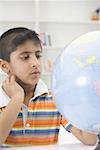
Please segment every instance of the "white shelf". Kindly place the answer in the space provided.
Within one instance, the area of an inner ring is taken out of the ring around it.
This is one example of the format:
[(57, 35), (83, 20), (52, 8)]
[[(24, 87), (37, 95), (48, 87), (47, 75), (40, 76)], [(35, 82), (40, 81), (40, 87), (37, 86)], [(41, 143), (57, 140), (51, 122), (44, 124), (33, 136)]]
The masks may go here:
[(85, 22), (85, 20), (89, 20), (90, 17), (91, 19), (91, 15), (93, 11), (94, 10), (98, 7), (100, 6), (100, 0), (70, 0), (72, 1), (68, 0), (67, 1), (65, 0), (61, 1), (61, 0), (60, 1), (54, 0), (48, 0), (46, 1), (40, 1), (40, 13), (41, 11), (39, 18), (40, 22), (69, 22)]
[(39, 21), (39, 24), (42, 25), (42, 24), (45, 25), (46, 24), (51, 25), (51, 24), (55, 25), (62, 24), (60, 25), (65, 24), (72, 24), (72, 25), (76, 24), (79, 25), (77, 24), (90, 25), (88, 24), (93, 25), (100, 25), (100, 21), (84, 20), (74, 20), (76, 21), (70, 20), (65, 21), (63, 20), (58, 20), (60, 21), (53, 20), (55, 21), (49, 20), (48, 21), (46, 20), (42, 21)]
[(62, 20), (57, 21), (55, 20), (47, 20), (49, 21), (45, 20), (39, 21), (40, 24), (74, 24), (72, 25), (77, 24), (85, 24), (89, 25), (87, 24), (94, 25), (98, 25), (99, 24), (100, 26), (100, 21), (84, 20), (85, 21), (81, 20), (83, 21), (79, 20), (81, 21), (75, 20), (76, 21), (71, 20), (67, 21), (69, 20), (66, 21)]

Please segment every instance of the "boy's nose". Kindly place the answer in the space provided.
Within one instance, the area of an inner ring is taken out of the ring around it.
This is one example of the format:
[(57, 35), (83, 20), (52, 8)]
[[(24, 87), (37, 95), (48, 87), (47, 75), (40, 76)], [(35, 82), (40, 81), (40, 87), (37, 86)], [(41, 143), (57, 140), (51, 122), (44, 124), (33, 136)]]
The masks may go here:
[(31, 61), (32, 67), (40, 66), (40, 63), (36, 56), (34, 57), (33, 57)]

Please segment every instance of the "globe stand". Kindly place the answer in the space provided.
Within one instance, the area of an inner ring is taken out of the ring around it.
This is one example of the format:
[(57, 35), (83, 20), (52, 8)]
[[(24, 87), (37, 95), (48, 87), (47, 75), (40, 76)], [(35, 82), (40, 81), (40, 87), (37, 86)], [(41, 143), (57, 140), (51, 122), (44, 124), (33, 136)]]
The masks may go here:
[(100, 150), (100, 133), (99, 131), (98, 138), (99, 140), (96, 148), (94, 149), (96, 150)]

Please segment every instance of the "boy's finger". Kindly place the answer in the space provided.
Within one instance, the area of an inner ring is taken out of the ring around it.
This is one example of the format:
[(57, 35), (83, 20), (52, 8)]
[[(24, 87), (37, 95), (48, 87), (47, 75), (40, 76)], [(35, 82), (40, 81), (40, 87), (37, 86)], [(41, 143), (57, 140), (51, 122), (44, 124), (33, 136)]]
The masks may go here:
[(10, 75), (9, 80), (10, 78), (10, 82), (16, 81), (15, 80), (15, 76), (14, 75)]

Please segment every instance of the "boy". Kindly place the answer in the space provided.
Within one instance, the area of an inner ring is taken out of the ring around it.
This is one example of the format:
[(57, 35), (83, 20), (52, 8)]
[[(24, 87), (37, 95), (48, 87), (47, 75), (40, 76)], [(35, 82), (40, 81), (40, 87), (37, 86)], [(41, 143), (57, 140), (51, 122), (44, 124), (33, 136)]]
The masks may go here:
[(40, 78), (41, 74), (41, 61), (42, 49), (41, 42), (39, 38), (37, 33), (27, 28), (20, 27), (18, 28), (14, 28), (9, 30), (2, 35), (0, 39), (0, 64), (3, 71), (8, 74), (8, 78), (3, 82), (0, 88), (0, 112), (1, 110), (0, 117), (0, 145), (4, 144), (16, 146), (52, 144), (57, 143), (58, 139), (60, 124), (64, 126), (66, 130), (71, 132), (81, 141), (85, 144), (89, 144), (91, 145), (95, 144), (97, 139), (96, 135), (84, 132), (76, 128), (66, 121), (60, 114), (56, 108), (51, 94), (48, 90), (46, 86)]

